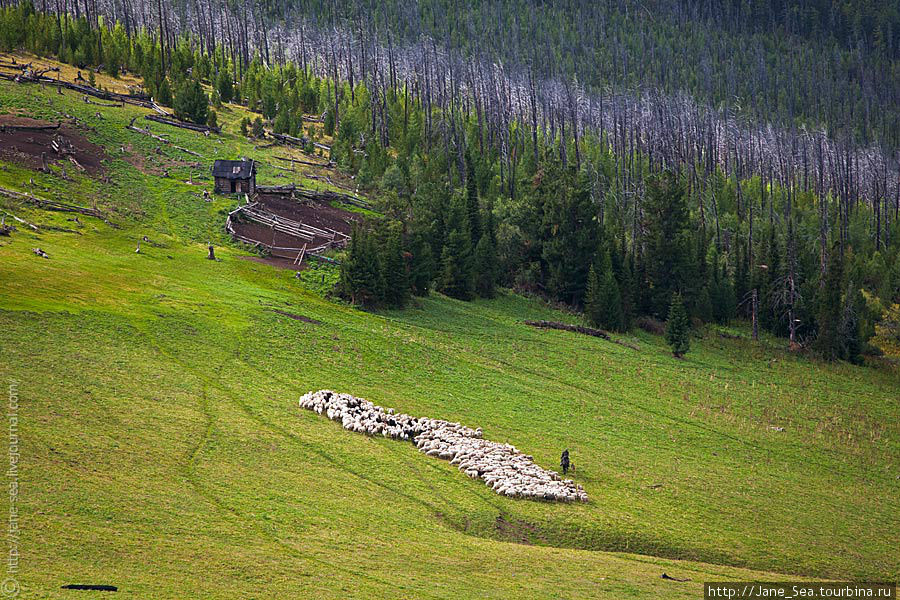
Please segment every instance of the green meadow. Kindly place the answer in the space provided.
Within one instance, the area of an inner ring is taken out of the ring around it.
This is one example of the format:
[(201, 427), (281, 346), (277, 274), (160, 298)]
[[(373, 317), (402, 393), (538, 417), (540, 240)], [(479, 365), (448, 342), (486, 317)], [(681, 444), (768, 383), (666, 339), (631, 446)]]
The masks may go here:
[[(505, 292), (496, 300), (465, 303), (434, 294), (402, 312), (364, 312), (326, 296), (335, 268), (311, 268), (301, 276), (254, 261), (252, 253), (226, 239), (222, 223), (237, 199), (203, 200), (212, 159), (248, 156), (270, 163), (284, 148), (259, 148), (236, 131), (244, 109), (229, 106), (218, 112), (224, 135), (208, 137), (154, 123), (151, 130), (171, 136), (170, 146), (124, 129), (144, 109), (97, 107), (70, 93), (2, 82), (0, 112), (51, 120), (73, 114), (86, 125), (85, 136), (106, 149), (103, 176), (44, 174), (10, 163), (0, 163), (0, 187), (101, 209), (110, 220), (43, 211), (0, 196), (0, 209), (42, 227), (37, 233), (24, 226), (0, 242), (0, 382), (16, 383), (19, 395), (21, 571), (22, 598), (108, 597), (59, 589), (69, 583), (116, 584), (119, 598), (401, 597), (406, 598), (699, 598), (703, 581), (814, 578), (895, 581), (900, 575), (900, 375), (888, 366), (827, 364), (785, 351), (784, 339), (751, 340), (745, 326), (699, 330), (685, 361), (673, 359), (662, 338), (639, 331), (621, 336), (628, 346), (568, 332), (536, 330), (521, 323), (526, 319), (580, 320), (536, 300)], [(449, 419), (483, 429), (487, 439), (510, 443), (552, 469), (568, 447), (590, 502), (572, 505), (509, 499), (407, 443), (364, 437), (297, 406), (300, 394), (323, 388), (347, 392), (409, 414)], [(322, 183), (262, 167), (261, 183)], [(216, 245), (217, 262), (206, 260), (206, 242)], [(175, 149), (173, 143), (203, 154), (202, 160)], [(661, 580), (663, 573), (689, 582)]]

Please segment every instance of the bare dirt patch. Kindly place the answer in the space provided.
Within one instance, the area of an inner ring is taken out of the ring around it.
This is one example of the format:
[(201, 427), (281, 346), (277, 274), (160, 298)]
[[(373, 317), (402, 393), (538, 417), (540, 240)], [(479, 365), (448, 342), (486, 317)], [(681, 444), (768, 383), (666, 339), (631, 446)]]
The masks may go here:
[(71, 155), (85, 170), (88, 174), (95, 175), (103, 170), (102, 160), (105, 156), (105, 149), (87, 140), (81, 132), (67, 124), (63, 124), (57, 129), (35, 130), (6, 129), (4, 128), (53, 126), (55, 123), (10, 115), (0, 115), (0, 159), (34, 169), (41, 169), (41, 154), (45, 152), (48, 163), (72, 169), (77, 168), (68, 158), (57, 153), (51, 146), (55, 138), (67, 146), (71, 145)]
[(296, 200), (284, 195), (276, 194), (267, 195), (259, 194), (257, 200), (269, 211), (283, 217), (321, 228), (332, 229), (349, 235), (352, 229), (352, 223), (360, 218), (358, 214), (320, 202)]

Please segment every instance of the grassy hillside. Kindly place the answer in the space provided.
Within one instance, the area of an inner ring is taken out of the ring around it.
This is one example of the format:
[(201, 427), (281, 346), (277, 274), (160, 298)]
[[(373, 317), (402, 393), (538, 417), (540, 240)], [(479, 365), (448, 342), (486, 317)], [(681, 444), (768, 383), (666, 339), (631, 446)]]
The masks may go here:
[[(214, 157), (286, 155), (282, 148), (258, 149), (235, 133), (242, 109), (223, 110), (226, 134), (209, 138), (157, 124), (176, 144), (204, 154), (202, 161), (123, 128), (142, 108), (100, 108), (51, 89), (0, 83), (0, 112), (50, 119), (70, 113), (88, 125), (87, 138), (107, 148), (104, 180), (69, 172), (72, 182), (7, 163), (0, 165), (0, 186), (37, 193), (103, 209), (116, 227), (91, 218), (44, 212), (0, 198), (0, 208), (46, 228), (0, 238), (0, 379), (18, 381), (23, 445), (20, 498), (24, 597), (71, 597), (58, 588), (67, 583), (113, 583), (125, 597), (181, 598), (398, 596), (403, 597), (699, 597), (703, 580), (773, 578), (773, 572), (808, 576), (891, 580), (900, 575), (900, 460), (899, 377), (886, 369), (821, 364), (780, 351), (778, 342), (755, 344), (708, 331), (683, 362), (672, 359), (661, 339), (641, 332), (628, 337), (640, 350), (566, 332), (534, 330), (520, 323), (525, 318), (574, 319), (512, 294), (489, 302), (462, 303), (434, 295), (405, 312), (370, 314), (327, 300), (318, 292), (336, 277), (332, 270), (312, 269), (303, 277), (254, 262), (237, 246), (218, 247), (216, 262), (205, 260), (207, 239), (226, 245), (221, 223), (234, 200), (202, 201), (203, 180)], [(360, 436), (296, 406), (300, 394), (319, 387), (345, 391), (412, 414), (446, 418), (484, 428), (487, 439), (511, 442), (551, 469), (567, 446), (591, 501), (579, 506), (504, 499), (442, 461), (423, 456), (410, 444)], [(263, 166), (260, 181), (288, 183)], [(318, 320), (316, 325), (287, 317), (275, 310)], [(663, 572), (692, 581), (680, 583), (659, 579)], [(36, 246), (50, 254), (49, 261), (32, 254)]]

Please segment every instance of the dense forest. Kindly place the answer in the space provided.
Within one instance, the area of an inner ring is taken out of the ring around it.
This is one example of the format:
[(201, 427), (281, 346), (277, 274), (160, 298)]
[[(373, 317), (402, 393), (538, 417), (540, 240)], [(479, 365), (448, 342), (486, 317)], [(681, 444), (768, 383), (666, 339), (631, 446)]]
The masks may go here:
[(253, 130), (304, 135), (303, 113), (323, 114), (326, 132), (334, 135), (331, 158), (355, 175), (360, 186), (375, 191), (383, 218), (356, 229), (343, 265), (339, 292), (358, 304), (398, 307), (433, 288), (460, 299), (492, 296), (498, 284), (581, 308), (590, 322), (606, 329), (653, 328), (676, 308), (697, 320), (724, 323), (736, 316), (752, 318), (754, 326), (787, 337), (792, 345), (814, 347), (825, 357), (854, 360), (897, 336), (896, 305), (900, 300), (900, 72), (897, 3), (763, 2), (663, 2), (539, 3), (522, 0), (457, 7), (446, 2), (382, 3), (377, 7), (338, 2), (261, 3), (255, 5), (98, 3), (75, 0), (73, 5), (16, 3), (0, 9), (0, 49), (22, 48), (79, 65), (140, 74), (149, 93), (185, 118), (201, 121), (216, 118), (207, 108), (201, 83), (211, 90), (210, 103), (241, 102), (261, 115)]

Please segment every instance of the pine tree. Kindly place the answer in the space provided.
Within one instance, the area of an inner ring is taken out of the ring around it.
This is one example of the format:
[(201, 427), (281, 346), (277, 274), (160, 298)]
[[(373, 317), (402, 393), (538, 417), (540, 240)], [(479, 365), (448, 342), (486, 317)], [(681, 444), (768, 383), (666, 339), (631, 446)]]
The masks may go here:
[(220, 98), (222, 102), (227, 103), (232, 101), (234, 91), (232, 78), (230, 73), (226, 68), (224, 68), (219, 71), (216, 86)]
[(776, 313), (774, 304), (775, 290), (775, 283), (781, 272), (781, 253), (776, 235), (776, 230), (773, 224), (769, 229), (769, 233), (765, 243), (763, 254), (765, 263), (755, 268), (754, 286), (759, 290), (759, 320), (761, 327), (774, 333), (778, 333), (780, 320)]
[(493, 298), (495, 294), (495, 285), (497, 276), (496, 271), (496, 254), (495, 249), (487, 231), (482, 236), (477, 245), (474, 253), (473, 268), (475, 280), (475, 290), (478, 295), (483, 298)]
[(409, 248), (409, 256), (410, 270), (409, 279), (413, 294), (417, 296), (425, 296), (428, 294), (430, 285), (434, 278), (435, 266), (431, 246), (422, 234), (414, 234), (411, 238)]
[(693, 257), (684, 187), (674, 173), (668, 172), (648, 179), (645, 207), (647, 237), (645, 258), (649, 306), (652, 314), (664, 315), (673, 293), (681, 293), (692, 288), (692, 267)]
[(859, 290), (852, 283), (848, 284), (840, 329), (840, 338), (842, 346), (842, 358), (854, 364), (862, 364), (862, 341), (860, 333), (860, 313), (864, 306), (864, 300)]
[(444, 294), (458, 299), (467, 300), (472, 298), (474, 291), (474, 281), (472, 265), (472, 254), (470, 232), (467, 216), (463, 205), (458, 196), (452, 200), (447, 225), (449, 231), (441, 257), (440, 289)]
[(735, 299), (734, 288), (728, 275), (726, 265), (718, 266), (718, 253), (712, 263), (712, 279), (710, 285), (710, 293), (712, 305), (712, 317), (716, 323), (723, 324), (727, 324), (734, 315), (735, 309)]
[(841, 295), (843, 275), (843, 260), (839, 247), (835, 244), (830, 253), (824, 285), (821, 289), (818, 306), (818, 332), (815, 347), (825, 360), (835, 360), (840, 358), (842, 354), (840, 334), (841, 318)]
[(173, 101), (171, 88), (167, 78), (163, 77), (160, 83), (157, 87), (155, 100), (160, 104), (164, 106), (172, 106)]
[(585, 168), (578, 173), (575, 187), (571, 186), (572, 172), (560, 172), (551, 162), (543, 179), (540, 190), (544, 205), (543, 226), (544, 238), (541, 256), (546, 266), (547, 276), (547, 289), (555, 298), (574, 305), (583, 303), (590, 263), (598, 248), (598, 230), (591, 193), (592, 181)]
[(589, 324), (596, 327), (599, 326), (602, 320), (601, 301), (601, 284), (594, 265), (591, 265), (588, 275), (585, 296), (585, 305), (584, 314)]
[(625, 321), (620, 290), (612, 268), (609, 252), (604, 251), (599, 274), (593, 265), (589, 270), (587, 289), (585, 297), (585, 313), (592, 325), (614, 331), (623, 331), (625, 327)]
[(711, 295), (708, 286), (703, 286), (696, 294), (693, 315), (704, 322), (708, 322), (712, 320), (713, 316), (713, 307)]
[(625, 330), (630, 329), (636, 310), (634, 294), (635, 292), (633, 259), (633, 255), (626, 255), (624, 245), (624, 239), (623, 237), (621, 255), (624, 259), (622, 262), (622, 271), (619, 280), (619, 287), (622, 299), (622, 306)]
[(185, 79), (179, 86), (176, 93), (173, 106), (176, 117), (182, 120), (187, 120), (199, 124), (206, 124), (207, 120), (208, 104), (208, 99), (199, 82), (193, 79)]
[(466, 166), (466, 207), (469, 226), (470, 237), (472, 246), (475, 247), (482, 237), (482, 233), (479, 201), (475, 169), (470, 155), (467, 151), (465, 156)]
[(350, 246), (347, 256), (341, 264), (339, 288), (341, 295), (354, 304), (365, 306), (375, 306), (383, 300), (384, 287), (377, 249), (372, 234), (361, 227), (355, 227), (351, 237)]
[(384, 303), (391, 308), (403, 308), (409, 300), (409, 281), (406, 264), (404, 259), (400, 233), (396, 230), (389, 233), (387, 241), (383, 246), (381, 261), (381, 271), (384, 284)]
[(677, 293), (673, 295), (669, 311), (665, 335), (667, 343), (672, 347), (673, 354), (676, 358), (680, 358), (689, 351), (690, 343), (690, 322), (680, 294)]

